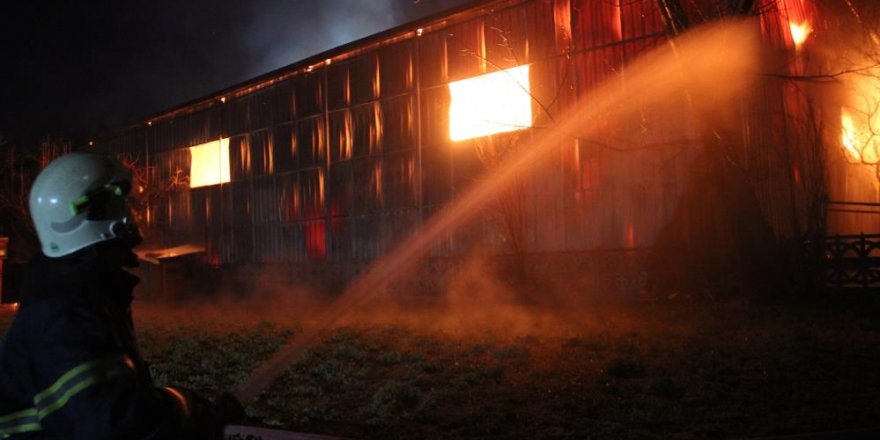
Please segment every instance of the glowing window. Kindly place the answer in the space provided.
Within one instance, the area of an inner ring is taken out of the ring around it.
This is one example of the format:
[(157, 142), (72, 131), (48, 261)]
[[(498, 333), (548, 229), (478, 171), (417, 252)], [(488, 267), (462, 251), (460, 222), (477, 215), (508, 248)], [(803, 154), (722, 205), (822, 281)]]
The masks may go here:
[(450, 83), (451, 103), (449, 113), (450, 139), (457, 141), (498, 133), (509, 132), (532, 127), (532, 114), (528, 64), (502, 71), (487, 74)]
[(229, 145), (229, 138), (224, 138), (219, 140), (197, 145), (189, 148), (191, 155), (190, 188), (195, 188), (229, 182), (230, 178)]

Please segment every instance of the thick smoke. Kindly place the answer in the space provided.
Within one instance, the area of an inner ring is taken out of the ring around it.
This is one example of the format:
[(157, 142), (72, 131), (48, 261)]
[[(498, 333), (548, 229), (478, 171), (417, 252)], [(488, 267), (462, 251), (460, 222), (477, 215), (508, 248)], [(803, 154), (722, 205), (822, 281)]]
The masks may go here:
[[(621, 304), (631, 304), (627, 299), (608, 295), (591, 295), (587, 292), (574, 290), (575, 280), (555, 279), (533, 279), (531, 283), (509, 278), (498, 266), (484, 256), (476, 255), (466, 258), (458, 268), (449, 272), (445, 281), (434, 287), (419, 287), (418, 273), (398, 279), (395, 287), (377, 294), (369, 301), (349, 311), (334, 327), (363, 327), (384, 326), (401, 327), (420, 332), (466, 337), (490, 334), (502, 337), (520, 337), (526, 335), (562, 335), (575, 334), (588, 329), (603, 329), (620, 324), (613, 317)], [(319, 320), (331, 309), (338, 306), (335, 302), (339, 296), (326, 290), (290, 279), (284, 267), (268, 266), (227, 275), (219, 286), (188, 291), (176, 290), (178, 296), (170, 301), (148, 299), (135, 301), (135, 312), (149, 324), (186, 323), (211, 328), (266, 322), (286, 328), (302, 329), (325, 324)], [(156, 293), (139, 290), (135, 297), (155, 297)]]
[(333, 48), (464, 2), (460, 0), (446, 1), (438, 0), (421, 2), (409, 0), (346, 0), (298, 2), (271, 0), (252, 3), (251, 18), (246, 28), (245, 36), (246, 48), (256, 56), (248, 70), (248, 74), (255, 75), (269, 71)]

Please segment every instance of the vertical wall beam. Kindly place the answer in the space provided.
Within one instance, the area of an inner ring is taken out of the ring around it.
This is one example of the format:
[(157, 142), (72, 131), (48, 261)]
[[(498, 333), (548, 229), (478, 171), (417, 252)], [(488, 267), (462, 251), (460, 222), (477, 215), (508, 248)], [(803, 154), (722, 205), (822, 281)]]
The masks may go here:
[(420, 61), (420, 40), (421, 35), (417, 34), (414, 38), (412, 64), (413, 62), (413, 84), (415, 96), (415, 119), (416, 141), (417, 154), (416, 157), (416, 183), (418, 214), (418, 219), (417, 228), (421, 231), (424, 221), (424, 193), (423, 170), (423, 152), (421, 102)]
[(333, 246), (331, 204), (331, 199), (330, 195), (333, 191), (331, 173), (331, 152), (329, 122), (329, 107), (328, 68), (321, 68), (321, 98), (323, 109), (323, 124), (325, 162), (323, 180), (323, 201), (325, 216), (325, 261), (329, 261), (333, 256), (332, 250)]

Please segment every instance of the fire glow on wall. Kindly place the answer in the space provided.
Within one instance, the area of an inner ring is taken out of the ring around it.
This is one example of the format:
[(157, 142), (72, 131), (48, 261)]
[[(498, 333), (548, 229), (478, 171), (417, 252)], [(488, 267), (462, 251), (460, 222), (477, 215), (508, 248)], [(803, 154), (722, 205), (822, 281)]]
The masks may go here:
[(190, 179), (190, 188), (194, 188), (230, 182), (229, 138), (222, 138), (222, 139), (194, 146), (189, 148), (191, 156)]
[(449, 110), (449, 132), (451, 140), (458, 141), (499, 133), (509, 132), (532, 127), (531, 97), (529, 79), (529, 65), (524, 65), (508, 69), (449, 83), (451, 102)]

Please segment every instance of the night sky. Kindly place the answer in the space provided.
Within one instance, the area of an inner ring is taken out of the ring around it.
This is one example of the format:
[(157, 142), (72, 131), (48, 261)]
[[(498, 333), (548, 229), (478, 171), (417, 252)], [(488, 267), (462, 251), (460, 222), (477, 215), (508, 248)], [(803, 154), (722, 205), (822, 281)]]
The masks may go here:
[(104, 130), (120, 126), (357, 39), (468, 2), (464, 0), (160, 0), (90, 1), (34, 1), (4, 2), (0, 9), (0, 67), (3, 79), (0, 91), (0, 132), (7, 139), (20, 143), (30, 143), (47, 136), (68, 138), (78, 144)]

